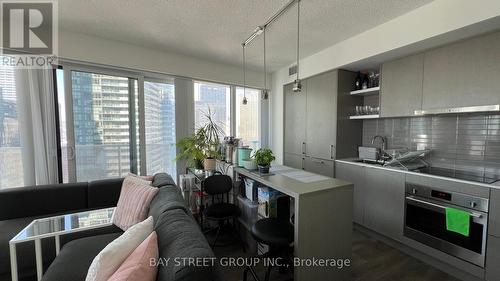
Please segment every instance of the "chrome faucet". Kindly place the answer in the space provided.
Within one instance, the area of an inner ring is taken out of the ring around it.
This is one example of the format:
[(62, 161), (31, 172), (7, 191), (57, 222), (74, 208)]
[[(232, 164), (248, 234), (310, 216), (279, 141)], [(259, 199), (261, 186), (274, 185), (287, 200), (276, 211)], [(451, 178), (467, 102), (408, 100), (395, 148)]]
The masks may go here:
[(385, 137), (384, 137), (380, 135), (377, 135), (373, 137), (371, 142), (373, 146), (373, 143), (374, 145), (376, 139), (381, 139), (382, 146), (381, 147), (381, 151), (382, 159), (385, 155), (386, 145), (386, 141)]

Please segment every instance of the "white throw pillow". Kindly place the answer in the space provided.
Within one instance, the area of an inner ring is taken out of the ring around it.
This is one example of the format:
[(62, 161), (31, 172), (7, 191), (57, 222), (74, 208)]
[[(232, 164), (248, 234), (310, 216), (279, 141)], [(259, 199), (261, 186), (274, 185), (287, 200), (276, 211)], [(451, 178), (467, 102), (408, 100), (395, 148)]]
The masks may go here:
[(95, 257), (90, 266), (86, 277), (86, 281), (106, 281), (120, 266), (133, 251), (152, 233), (154, 225), (151, 215), (149, 218), (131, 227), (127, 230), (124, 233), (109, 244)]

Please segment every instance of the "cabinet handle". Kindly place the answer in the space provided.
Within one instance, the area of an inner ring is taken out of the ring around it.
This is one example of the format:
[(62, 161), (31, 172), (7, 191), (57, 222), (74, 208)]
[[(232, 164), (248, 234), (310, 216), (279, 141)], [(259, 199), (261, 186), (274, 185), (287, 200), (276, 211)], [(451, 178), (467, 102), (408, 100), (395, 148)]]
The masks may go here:
[(335, 151), (334, 145), (330, 145), (330, 155), (331, 159), (334, 159), (334, 149)]
[(302, 154), (304, 154), (305, 156), (306, 152), (306, 142), (302, 142)]
[(313, 163), (322, 164), (326, 163), (322, 160), (312, 160)]

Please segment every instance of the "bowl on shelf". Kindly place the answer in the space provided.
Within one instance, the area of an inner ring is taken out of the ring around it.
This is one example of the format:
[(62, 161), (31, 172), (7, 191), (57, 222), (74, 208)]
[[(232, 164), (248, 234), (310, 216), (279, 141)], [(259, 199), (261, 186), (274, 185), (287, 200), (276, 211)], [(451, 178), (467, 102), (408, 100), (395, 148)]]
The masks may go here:
[(257, 165), (254, 159), (246, 159), (242, 160), (243, 167), (248, 170), (255, 170), (257, 169)]

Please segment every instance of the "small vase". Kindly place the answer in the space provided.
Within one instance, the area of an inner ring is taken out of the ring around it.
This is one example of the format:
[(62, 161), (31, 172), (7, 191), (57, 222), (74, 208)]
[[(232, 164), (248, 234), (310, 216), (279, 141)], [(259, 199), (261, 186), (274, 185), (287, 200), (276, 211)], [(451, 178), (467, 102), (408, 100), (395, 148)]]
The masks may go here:
[(206, 158), (204, 161), (204, 167), (205, 171), (214, 171), (216, 167), (216, 160), (213, 158)]
[(259, 165), (258, 164), (259, 172), (259, 173), (264, 174), (268, 174), (270, 169), (270, 165), (265, 166)]

